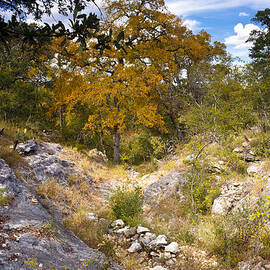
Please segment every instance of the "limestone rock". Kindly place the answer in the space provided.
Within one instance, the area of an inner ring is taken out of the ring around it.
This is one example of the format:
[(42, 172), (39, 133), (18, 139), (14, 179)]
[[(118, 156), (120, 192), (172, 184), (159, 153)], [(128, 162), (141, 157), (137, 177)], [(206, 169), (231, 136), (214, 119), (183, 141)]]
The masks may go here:
[(96, 162), (103, 163), (107, 163), (108, 161), (108, 159), (106, 155), (100, 151), (99, 151), (95, 148), (96, 149), (92, 149), (87, 153), (88, 157), (96, 161)]
[(156, 240), (156, 235), (153, 233), (148, 232), (144, 235), (141, 235), (139, 239), (140, 243), (145, 247), (149, 247), (150, 242), (154, 240), (155, 238)]
[(124, 221), (120, 219), (113, 221), (111, 225), (112, 227), (116, 229), (123, 228), (125, 225)]
[(161, 235), (157, 236), (157, 238), (150, 242), (149, 245), (151, 248), (152, 249), (154, 250), (160, 248), (158, 247), (163, 247), (167, 245), (168, 241), (167, 243), (167, 237), (164, 235)]
[(258, 161), (260, 162), (255, 162), (250, 165), (247, 169), (247, 173), (251, 176), (253, 175), (257, 175), (262, 177), (266, 177), (270, 176), (270, 168), (268, 169), (267, 163), (264, 161)]
[(134, 253), (142, 250), (142, 248), (141, 244), (137, 242), (133, 242), (132, 244), (127, 251), (130, 253)]
[(148, 232), (149, 232), (151, 231), (147, 228), (139, 225), (137, 229), (137, 233), (140, 234)]
[(86, 217), (89, 221), (98, 222), (99, 220), (98, 216), (95, 214), (90, 212), (86, 214)]
[[(91, 262), (87, 268), (95, 270), (104, 266), (108, 262), (108, 258), (100, 252), (90, 248), (84, 243), (67, 230), (59, 223), (55, 221), (39, 202), (33, 204), (31, 201), (34, 196), (22, 181), (18, 180), (14, 173), (3, 160), (0, 159), (0, 185), (6, 185), (8, 188), (8, 194), (13, 199), (7, 207), (0, 207), (1, 242), (2, 244), (0, 260), (1, 270), (25, 270), (29, 267), (23, 263), (36, 257), (38, 263), (42, 265), (43, 269), (49, 269), (51, 265), (56, 269), (77, 269), (85, 262), (89, 260)], [(124, 268), (110, 262), (112, 269), (119, 270)], [(50, 228), (48, 232), (43, 227)]]
[(235, 207), (239, 201), (247, 195), (249, 191), (247, 185), (248, 184), (235, 182), (233, 183), (229, 183), (223, 186), (222, 191), (220, 196), (214, 200), (212, 207), (212, 214), (214, 214), (225, 215)]
[(20, 154), (27, 155), (34, 153), (35, 153), (38, 147), (36, 141), (34, 140), (30, 140), (25, 143), (20, 143), (18, 144), (16, 149)]
[(161, 266), (156, 266), (152, 268), (149, 269), (152, 270), (166, 270), (168, 269)]
[(249, 152), (245, 154), (244, 153), (243, 157), (245, 161), (249, 162), (253, 162), (257, 160), (258, 160), (258, 156), (257, 158), (252, 152)]
[(124, 228), (119, 229), (114, 232), (121, 235), (123, 234), (124, 235), (128, 234), (128, 233), (130, 229), (130, 227), (129, 226), (125, 226)]
[(243, 153), (243, 149), (239, 147), (237, 147), (233, 149), (233, 152), (238, 153)]
[[(62, 158), (60, 154), (65, 151), (61, 145), (53, 143), (42, 142), (38, 142), (31, 140), (23, 144), (18, 144), (17, 152), (18, 151), (25, 154), (24, 160), (28, 163), (29, 170), (22, 169), (24, 170), (19, 171), (27, 182), (29, 179), (29, 175), (33, 175), (36, 180), (43, 183), (52, 179), (54, 179), (59, 182), (66, 183), (66, 179), (71, 176), (75, 176), (82, 173), (77, 171), (74, 167), (74, 164)], [(89, 181), (93, 181), (93, 179), (89, 176), (87, 176)]]
[(165, 246), (165, 252), (175, 253), (173, 254), (175, 254), (179, 252), (179, 247), (177, 242), (171, 242), (169, 245)]
[(186, 181), (182, 175), (181, 173), (177, 172), (174, 171), (162, 177), (157, 181), (153, 183), (146, 188), (144, 192), (144, 196), (145, 202), (149, 204), (153, 203), (157, 203), (157, 199), (161, 198), (165, 199), (166, 198), (170, 198), (173, 194), (174, 196), (177, 192), (181, 192), (180, 189), (181, 185), (183, 185)]

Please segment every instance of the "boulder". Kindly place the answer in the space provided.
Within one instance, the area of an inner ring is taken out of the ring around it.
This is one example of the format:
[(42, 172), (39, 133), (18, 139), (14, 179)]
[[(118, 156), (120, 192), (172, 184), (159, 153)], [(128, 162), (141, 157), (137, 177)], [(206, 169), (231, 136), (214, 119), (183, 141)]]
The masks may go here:
[(113, 221), (111, 225), (111, 227), (114, 227), (112, 228), (117, 229), (124, 228), (125, 224), (123, 220), (119, 219), (114, 221)]
[(180, 187), (186, 182), (185, 178), (183, 177), (181, 173), (173, 171), (166, 175), (162, 177), (157, 181), (149, 185), (144, 191), (144, 198), (146, 203), (149, 204), (153, 203), (157, 204), (157, 199), (164, 199), (169, 198), (177, 193), (181, 193)]
[(147, 228), (139, 225), (137, 229), (137, 233), (140, 234), (148, 232), (149, 232), (151, 231)]
[(233, 183), (229, 183), (225, 185), (222, 187), (222, 191), (220, 196), (214, 200), (212, 207), (212, 214), (226, 215), (229, 212), (236, 206), (238, 202), (242, 199), (249, 193), (248, 186), (248, 185), (244, 183), (240, 183), (234, 182)]
[(98, 222), (99, 220), (98, 216), (95, 214), (91, 212), (87, 213), (86, 216), (87, 220), (94, 222)]
[(171, 242), (169, 245), (165, 246), (165, 252), (168, 252), (176, 254), (179, 252), (179, 247), (177, 242)]
[(25, 143), (19, 143), (16, 148), (16, 149), (19, 153), (23, 155), (27, 155), (35, 153), (38, 148), (38, 146), (35, 140), (30, 140)]
[(100, 151), (99, 151), (96, 149), (90, 149), (92, 150), (88, 151), (88, 154), (87, 152), (88, 157), (94, 160), (99, 163), (104, 163), (104, 164), (108, 162), (108, 159), (106, 155)]
[[(37, 181), (43, 183), (48, 181), (54, 179), (59, 182), (66, 183), (66, 179), (71, 176), (82, 175), (84, 174), (78, 171), (74, 168), (74, 164), (62, 158), (61, 154), (65, 151), (63, 147), (58, 144), (53, 143), (41, 142), (31, 140), (23, 144), (18, 144), (17, 149), (20, 153), (24, 152), (25, 156), (24, 159), (27, 163), (29, 168), (27, 171), (24, 167), (20, 172), (26, 181), (30, 180), (29, 179), (29, 175), (33, 175)], [(89, 176), (87, 176), (89, 181), (93, 181), (93, 179)]]
[(152, 268), (149, 269), (152, 270), (166, 270), (168, 269), (161, 266), (156, 266)]
[(248, 175), (252, 176), (255, 175), (262, 177), (266, 177), (270, 176), (270, 166), (267, 166), (267, 162), (265, 161), (258, 161), (260, 162), (255, 162), (250, 165), (247, 169), (247, 171)]
[(157, 238), (153, 240), (149, 243), (149, 247), (153, 250), (155, 250), (161, 247), (165, 247), (166, 246), (168, 242), (167, 241), (167, 237), (164, 235), (160, 235), (158, 236), (157, 237)]
[(109, 262), (108, 258), (102, 253), (91, 248), (65, 229), (60, 223), (56, 222), (37, 200), (33, 204), (31, 199), (36, 199), (35, 197), (22, 181), (18, 180), (14, 173), (3, 160), (0, 159), (0, 184), (8, 187), (8, 194), (11, 199), (8, 206), (0, 206), (0, 242), (2, 245), (0, 252), (0, 266), (1, 270), (25, 270), (30, 268), (23, 263), (31, 260), (36, 259), (38, 264), (42, 265), (43, 269), (50, 269), (50, 267), (61, 270), (65, 269), (69, 270), (73, 269), (77, 269), (85, 262), (89, 262), (86, 269), (100, 269), (108, 263), (111, 265), (112, 269), (118, 270), (123, 269), (115, 263)]
[(142, 248), (141, 244), (137, 242), (133, 242), (127, 251), (130, 253), (133, 253), (138, 252), (142, 250)]
[(154, 240), (155, 238), (156, 240), (156, 235), (153, 233), (148, 232), (145, 234), (140, 236), (139, 241), (144, 247), (149, 247), (150, 242)]

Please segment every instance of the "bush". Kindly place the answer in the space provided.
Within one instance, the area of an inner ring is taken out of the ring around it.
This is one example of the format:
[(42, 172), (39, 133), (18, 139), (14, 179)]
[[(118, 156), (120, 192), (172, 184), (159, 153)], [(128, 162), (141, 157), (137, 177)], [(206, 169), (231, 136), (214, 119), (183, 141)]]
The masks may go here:
[(243, 160), (240, 159), (238, 153), (233, 152), (231, 148), (229, 147), (222, 147), (224, 148), (220, 148), (217, 154), (218, 157), (225, 160), (228, 166), (231, 170), (232, 171), (243, 175), (247, 173), (246, 168), (247, 170), (247, 163)]
[(252, 141), (252, 143), (251, 144), (256, 155), (264, 157), (270, 157), (270, 134), (268, 134), (264, 133), (266, 134), (261, 134), (256, 140)]
[(152, 152), (152, 148), (150, 140), (150, 135), (145, 132), (141, 132), (139, 133), (135, 133), (123, 137), (122, 140), (121, 150), (122, 160), (123, 161), (129, 164), (138, 164), (147, 160), (149, 160), (150, 157)]
[(188, 203), (191, 207), (192, 212), (196, 213), (207, 214), (211, 208), (212, 202), (218, 195), (220, 193), (219, 188), (216, 184), (214, 180), (213, 176), (209, 175), (204, 168), (209, 167), (205, 164), (200, 164), (200, 162), (196, 162), (196, 164), (193, 164), (192, 167), (186, 176), (188, 180), (184, 188), (186, 194), (188, 199)]
[(117, 219), (121, 219), (126, 222), (131, 224), (132, 225), (137, 222), (141, 215), (142, 211), (143, 201), (143, 197), (142, 190), (141, 188), (137, 186), (133, 188), (127, 188), (126, 186), (122, 186), (117, 188), (110, 199), (110, 204), (115, 218)]
[(212, 217), (202, 220), (199, 226), (199, 234), (198, 236), (199, 240), (203, 246), (205, 248), (211, 253), (219, 256), (223, 262), (223, 263), (232, 267), (236, 265), (240, 261), (244, 259), (248, 252), (252, 252), (249, 247), (250, 235), (250, 224), (249, 216), (250, 212), (245, 209), (240, 211), (229, 216), (223, 217)]

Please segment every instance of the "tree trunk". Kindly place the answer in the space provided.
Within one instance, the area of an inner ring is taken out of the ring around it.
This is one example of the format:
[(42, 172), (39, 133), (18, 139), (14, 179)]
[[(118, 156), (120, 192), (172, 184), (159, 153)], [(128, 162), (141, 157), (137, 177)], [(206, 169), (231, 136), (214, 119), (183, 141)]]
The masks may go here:
[(118, 132), (118, 126), (115, 126), (114, 129), (114, 160), (116, 163), (120, 163), (120, 157), (121, 159), (120, 152), (120, 134)]
[(61, 132), (63, 128), (63, 106), (61, 105), (59, 112), (59, 121)]

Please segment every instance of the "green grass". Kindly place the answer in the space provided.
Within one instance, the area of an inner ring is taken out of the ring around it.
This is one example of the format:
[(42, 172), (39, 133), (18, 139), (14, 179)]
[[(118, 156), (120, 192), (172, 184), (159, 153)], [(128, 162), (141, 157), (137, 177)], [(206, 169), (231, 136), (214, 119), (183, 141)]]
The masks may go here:
[(11, 198), (8, 194), (8, 188), (6, 187), (2, 188), (1, 186), (0, 189), (0, 206), (5, 206), (9, 204), (11, 199)]

